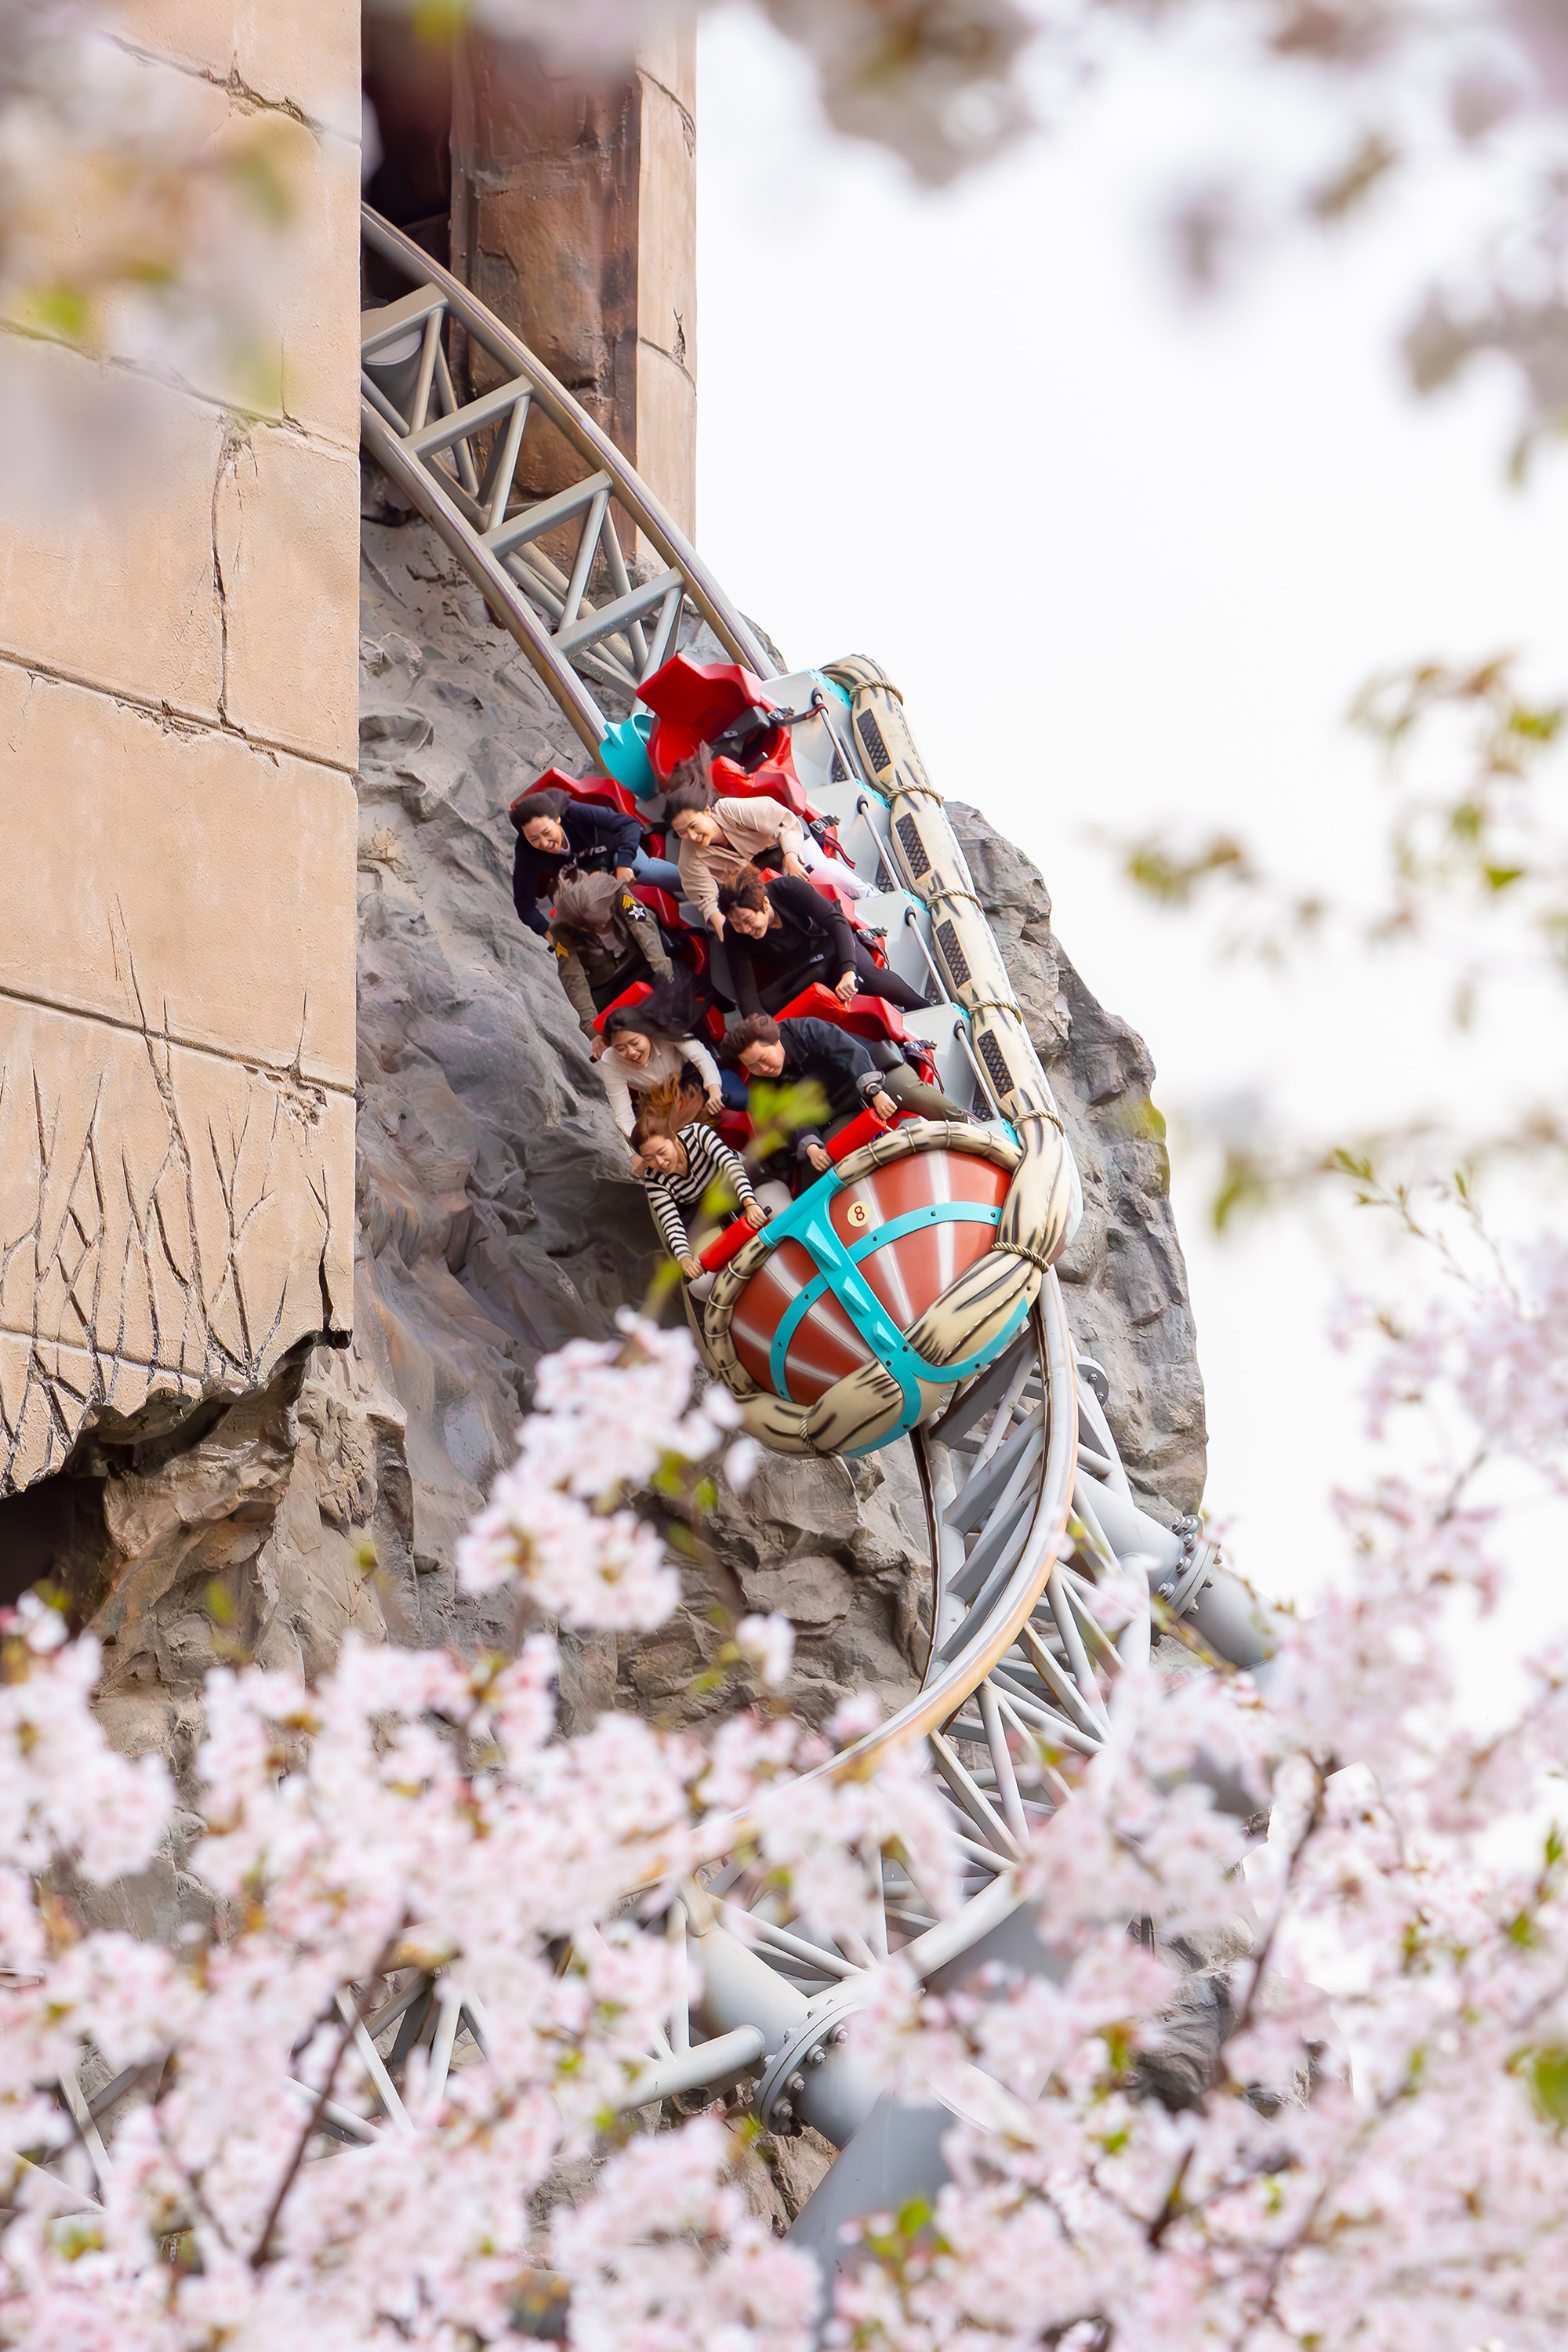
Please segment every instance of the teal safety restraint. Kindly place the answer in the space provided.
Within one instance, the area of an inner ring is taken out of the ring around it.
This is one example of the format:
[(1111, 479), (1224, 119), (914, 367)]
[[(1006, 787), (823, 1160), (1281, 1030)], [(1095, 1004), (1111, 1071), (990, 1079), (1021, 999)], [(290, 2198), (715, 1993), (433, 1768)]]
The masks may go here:
[(905, 1405), (898, 1426), (871, 1446), (853, 1450), (852, 1454), (875, 1451), (914, 1426), (922, 1407), (919, 1382), (952, 1385), (987, 1367), (1011, 1341), (1028, 1314), (1028, 1300), (1021, 1300), (1002, 1331), (988, 1345), (956, 1363), (934, 1367), (910, 1347), (859, 1270), (859, 1262), (911, 1232), (942, 1222), (999, 1224), (999, 1208), (957, 1199), (936, 1202), (889, 1221), (849, 1246), (840, 1238), (828, 1215), (828, 1203), (844, 1184), (836, 1170), (830, 1170), (762, 1230), (769, 1249), (793, 1239), (805, 1249), (819, 1270), (788, 1304), (770, 1346), (770, 1371), (776, 1393), (793, 1402), (784, 1366), (799, 1323), (823, 1294), (830, 1292), (879, 1361), (900, 1381)]

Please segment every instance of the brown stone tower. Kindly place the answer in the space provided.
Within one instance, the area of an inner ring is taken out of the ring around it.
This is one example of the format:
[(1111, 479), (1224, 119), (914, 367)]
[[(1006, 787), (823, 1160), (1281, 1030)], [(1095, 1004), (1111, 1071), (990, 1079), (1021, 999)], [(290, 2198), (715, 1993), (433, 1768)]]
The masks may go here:
[(695, 26), (680, 25), (640, 54), (634, 72), (592, 80), (552, 73), (533, 52), (474, 34), (450, 58), (429, 48), (398, 18), (366, 17), (364, 83), (377, 111), (384, 153), (367, 190), (369, 200), (440, 259), (529, 344), (616, 442), (689, 535), (694, 527), (696, 398)]

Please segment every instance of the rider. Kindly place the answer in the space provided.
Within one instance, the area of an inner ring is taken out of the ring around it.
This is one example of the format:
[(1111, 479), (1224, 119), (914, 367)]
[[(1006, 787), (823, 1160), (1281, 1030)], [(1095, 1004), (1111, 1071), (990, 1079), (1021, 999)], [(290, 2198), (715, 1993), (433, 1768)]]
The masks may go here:
[(857, 937), (837, 901), (794, 875), (770, 875), (749, 866), (720, 887), (718, 904), (730, 927), (726, 955), (741, 1013), (774, 1013), (815, 982), (833, 989), (847, 1005), (859, 992), (879, 997), (904, 1010), (924, 1009), (928, 1000), (889, 969), (877, 966), (868, 946)]
[(597, 1059), (605, 1047), (595, 1025), (595, 1016), (637, 982), (674, 981), (671, 961), (657, 919), (616, 874), (584, 874), (570, 866), (563, 872), (556, 889), (554, 918), (547, 933), (556, 954), (559, 976)]
[(639, 820), (615, 808), (586, 802), (556, 787), (525, 793), (512, 803), (509, 814), (519, 836), (514, 856), (513, 901), (521, 922), (542, 937), (548, 934), (548, 919), (539, 902), (551, 897), (562, 871), (570, 862), (583, 872), (612, 870), (622, 883), (638, 881), (678, 893), (682, 884), (673, 863), (650, 857), (642, 850)]
[(940, 1090), (925, 1086), (903, 1062), (888, 1071), (879, 1068), (865, 1045), (849, 1032), (807, 1015), (776, 1022), (765, 1014), (753, 1014), (734, 1024), (726, 1034), (725, 1050), (752, 1078), (790, 1086), (814, 1080), (826, 1097), (829, 1114), (820, 1126), (805, 1126), (795, 1131), (795, 1158), (821, 1175), (832, 1165), (825, 1146), (868, 1106), (889, 1121), (901, 1109), (925, 1118), (957, 1120), (965, 1117), (962, 1109)]
[(747, 1223), (755, 1229), (765, 1222), (768, 1213), (756, 1198), (743, 1162), (704, 1125), (697, 1121), (674, 1131), (668, 1123), (670, 1112), (645, 1107), (632, 1132), (632, 1145), (641, 1160), (650, 1208), (670, 1254), (689, 1283), (702, 1283), (706, 1270), (691, 1248), (686, 1220), (715, 1185), (721, 1186), (737, 1202)]
[(732, 1070), (720, 1071), (706, 1045), (693, 1034), (690, 998), (678, 982), (658, 984), (648, 997), (635, 1005), (617, 1007), (605, 1016), (598, 1066), (617, 1126), (627, 1138), (633, 1134), (636, 1112), (632, 1097), (686, 1080), (701, 1086), (707, 1114), (716, 1116), (722, 1106), (743, 1111), (747, 1097), (744, 1083)]
[(732, 880), (749, 865), (763, 857), (797, 876), (805, 876), (804, 832), (800, 820), (779, 802), (768, 796), (715, 799), (709, 785), (699, 781), (677, 783), (667, 795), (668, 824), (679, 839), (679, 863), (683, 896), (697, 906), (703, 919), (717, 936), (726, 928), (719, 908), (718, 891), (721, 882)]
[(694, 772), (694, 762), (682, 762), (666, 801), (668, 822), (680, 841), (679, 866), (685, 898), (695, 903), (707, 925), (719, 937), (725, 931), (725, 918), (719, 907), (718, 893), (721, 884), (737, 879), (744, 866), (764, 864), (801, 878), (814, 872), (853, 897), (864, 896), (868, 887), (853, 869), (826, 856), (805, 831), (800, 818), (776, 800), (765, 795), (715, 798), (710, 786)]

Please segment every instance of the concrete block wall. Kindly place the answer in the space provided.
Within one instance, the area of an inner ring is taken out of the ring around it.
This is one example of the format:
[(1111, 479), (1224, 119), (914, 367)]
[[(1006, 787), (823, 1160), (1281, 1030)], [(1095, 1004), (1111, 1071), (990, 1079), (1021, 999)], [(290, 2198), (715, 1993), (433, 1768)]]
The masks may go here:
[[(221, 139), (258, 115), (271, 121), (295, 202), (267, 395), (221, 352), (180, 376), (154, 374), (152, 425), (121, 475), (66, 504), (0, 512), (0, 1495), (52, 1473), (94, 1422), (174, 1417), (199, 1397), (254, 1388), (305, 1335), (350, 1327), (353, 1222), (355, 767), (357, 740), (359, 9), (348, 0), (130, 0), (120, 28), (149, 77), (177, 77)], [(67, 348), (14, 339), (11, 361), (67, 405), (95, 362)]]

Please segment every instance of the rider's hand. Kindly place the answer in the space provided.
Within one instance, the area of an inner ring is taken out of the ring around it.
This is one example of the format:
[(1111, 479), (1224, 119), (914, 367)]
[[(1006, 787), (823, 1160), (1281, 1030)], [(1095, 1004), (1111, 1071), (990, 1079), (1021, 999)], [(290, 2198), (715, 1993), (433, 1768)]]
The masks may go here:
[(813, 1142), (805, 1146), (805, 1158), (816, 1173), (820, 1174), (826, 1172), (832, 1164), (828, 1153), (821, 1144)]
[(870, 1097), (870, 1106), (885, 1121), (891, 1122), (897, 1115), (898, 1104), (885, 1090), (879, 1090)]
[(784, 859), (784, 869), (785, 873), (799, 878), (809, 879), (808, 870), (800, 857), (792, 853), (785, 853)]
[(722, 936), (725, 927), (725, 919), (722, 913), (715, 908), (707, 918), (708, 924), (716, 938)]
[(592, 1058), (596, 1062), (607, 1049), (605, 1040), (602, 1034), (595, 1031), (591, 1037), (590, 1045)]
[(706, 1108), (711, 1114), (717, 1115), (721, 1108), (722, 1099), (721, 1091), (717, 1088), (710, 1088), (706, 1095)]
[(742, 1213), (745, 1222), (755, 1231), (767, 1220), (768, 1211), (754, 1198), (744, 1204)]
[(837, 984), (836, 992), (841, 1001), (847, 1005), (858, 992), (858, 977), (855, 970), (847, 970)]
[(700, 1258), (690, 1254), (679, 1260), (682, 1274), (687, 1280), (691, 1281), (700, 1278), (706, 1271)]
[(635, 878), (635, 869), (630, 866), (621, 866), (615, 869), (616, 878), (624, 884), (628, 884)]

